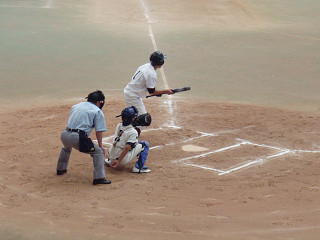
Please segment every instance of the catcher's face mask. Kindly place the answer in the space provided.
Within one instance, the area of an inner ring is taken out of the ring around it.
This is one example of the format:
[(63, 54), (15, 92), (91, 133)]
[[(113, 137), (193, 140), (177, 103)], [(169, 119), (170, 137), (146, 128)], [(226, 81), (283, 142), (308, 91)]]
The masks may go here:
[(105, 103), (105, 101), (100, 101), (100, 109), (102, 109)]
[(103, 93), (101, 92), (103, 91), (98, 90), (96, 91), (91, 93), (86, 97), (87, 101), (92, 103), (95, 104), (98, 102), (100, 103), (100, 107), (98, 108), (102, 109), (103, 105), (104, 107), (105, 101), (105, 97)]

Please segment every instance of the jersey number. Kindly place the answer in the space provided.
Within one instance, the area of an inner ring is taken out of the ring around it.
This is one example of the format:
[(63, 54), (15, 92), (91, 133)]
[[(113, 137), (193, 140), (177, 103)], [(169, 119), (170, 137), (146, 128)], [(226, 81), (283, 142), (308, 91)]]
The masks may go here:
[(136, 79), (134, 78), (140, 73), (140, 69), (133, 77), (132, 79)]

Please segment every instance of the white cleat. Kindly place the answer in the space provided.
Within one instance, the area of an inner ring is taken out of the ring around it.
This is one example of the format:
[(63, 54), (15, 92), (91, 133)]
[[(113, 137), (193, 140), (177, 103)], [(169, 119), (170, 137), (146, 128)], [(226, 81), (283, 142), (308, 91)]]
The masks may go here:
[(146, 173), (151, 172), (151, 170), (147, 168), (143, 167), (145, 168), (139, 169), (134, 166), (132, 170), (133, 173)]
[(112, 162), (111, 159), (110, 161), (108, 157), (106, 160), (105, 158), (105, 162), (108, 167), (110, 167)]

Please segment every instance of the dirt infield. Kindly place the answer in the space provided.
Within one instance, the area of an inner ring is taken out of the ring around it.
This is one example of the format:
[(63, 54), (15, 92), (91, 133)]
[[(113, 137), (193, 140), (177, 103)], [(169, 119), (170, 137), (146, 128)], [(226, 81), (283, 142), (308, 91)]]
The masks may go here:
[[(132, 165), (120, 170), (106, 168), (107, 178), (112, 180), (112, 184), (104, 186), (92, 186), (92, 167), (91, 157), (73, 150), (67, 175), (57, 176), (55, 170), (58, 155), (61, 147), (59, 136), (61, 130), (65, 128), (71, 104), (53, 107), (38, 108), (1, 115), (0, 137), (1, 141), (0, 207), (2, 228), (0, 232), (1, 239), (35, 239), (303, 239), (316, 239), (320, 232), (319, 219), (320, 180), (319, 115), (314, 114), (242, 105), (197, 101), (189, 102), (181, 98), (175, 98), (173, 102), (175, 128), (167, 125), (170, 115), (166, 107), (165, 99), (156, 99), (147, 102), (147, 106), (153, 116), (153, 124), (143, 132), (140, 139), (149, 141), (151, 148), (147, 164), (153, 171), (149, 174), (134, 174), (130, 172)], [(106, 147), (117, 123), (115, 117), (121, 110), (124, 104), (120, 101), (112, 100), (107, 103), (104, 109), (107, 120), (108, 132), (104, 135)], [(203, 147), (203, 151), (181, 150), (185, 145)], [(245, 140), (258, 145), (244, 145), (240, 147), (227, 148)], [(268, 158), (276, 153), (280, 149), (290, 150), (284, 154)], [(254, 164), (244, 165), (258, 159)], [(205, 157), (198, 156), (207, 153)]]
[[(0, 95), (0, 240), (88, 240), (172, 239), (183, 240), (205, 239), (224, 240), (302, 240), (317, 239), (320, 234), (320, 130), (319, 59), (320, 55), (319, 5), (318, 1), (282, 0), (188, 0), (180, 1), (130, 0), (61, 1), (55, 0), (2, 0), (0, 6), (0, 51), (1, 60)], [(163, 73), (158, 71), (157, 88), (191, 86), (191, 91), (168, 97), (144, 99), (153, 119), (152, 125), (142, 132), (141, 139), (149, 142), (151, 147), (147, 165), (153, 172), (141, 175), (131, 173), (131, 165), (119, 170), (106, 168), (106, 176), (113, 184), (105, 186), (92, 186), (93, 167), (91, 157), (73, 150), (67, 174), (56, 176), (56, 165), (61, 146), (60, 133), (66, 126), (70, 108), (90, 92), (99, 89), (105, 93), (107, 102), (104, 108), (108, 130), (104, 136), (104, 146), (108, 148), (118, 120), (114, 118), (125, 107), (122, 92), (136, 68), (147, 61), (150, 53), (157, 48), (168, 55)]]

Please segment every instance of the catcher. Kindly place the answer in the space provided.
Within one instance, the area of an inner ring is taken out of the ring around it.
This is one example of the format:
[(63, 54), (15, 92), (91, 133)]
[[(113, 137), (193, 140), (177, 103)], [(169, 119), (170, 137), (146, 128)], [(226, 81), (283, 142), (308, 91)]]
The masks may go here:
[(138, 110), (133, 106), (125, 108), (120, 115), (116, 117), (122, 117), (122, 123), (119, 123), (116, 128), (114, 137), (113, 144), (109, 150), (109, 157), (105, 160), (106, 164), (110, 167), (115, 168), (126, 165), (131, 162), (134, 158), (138, 157), (137, 161), (134, 166), (132, 170), (133, 173), (147, 173), (151, 171), (148, 167), (144, 165), (146, 161), (148, 155), (149, 149), (149, 143), (146, 141), (138, 141), (138, 133), (135, 127), (138, 126), (146, 126), (151, 124), (151, 118), (149, 114), (145, 114), (138, 116)]

